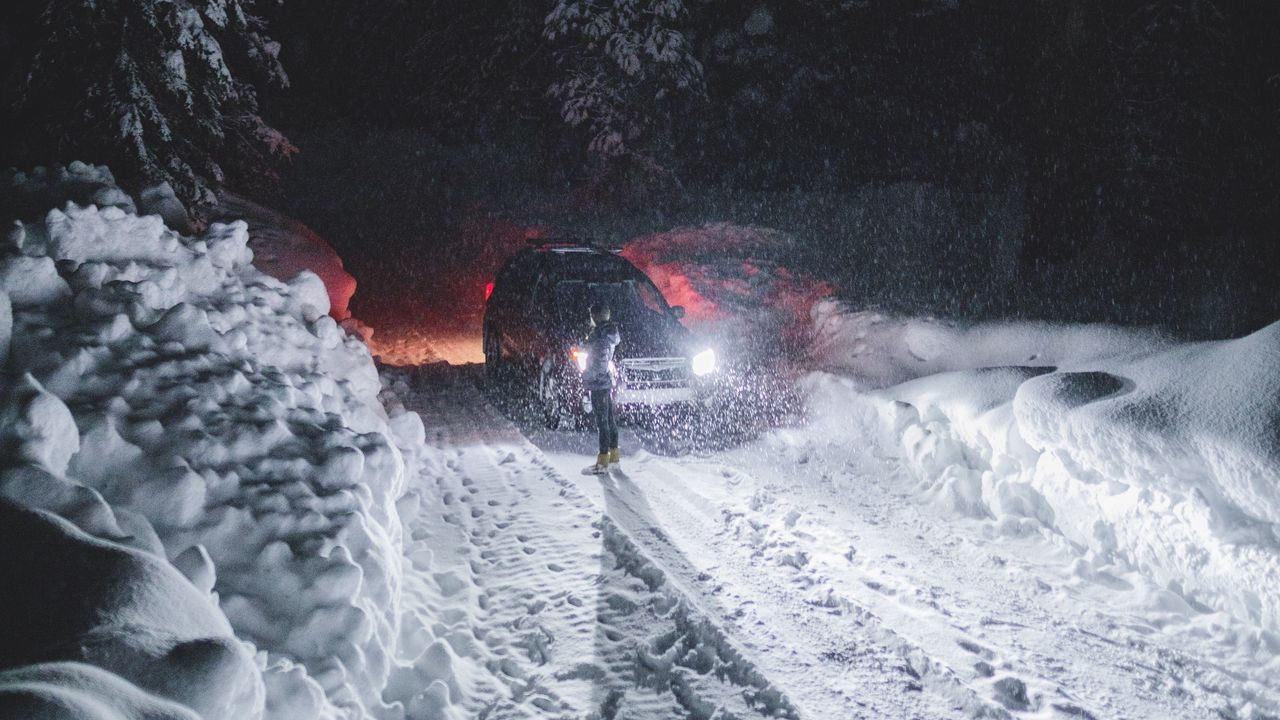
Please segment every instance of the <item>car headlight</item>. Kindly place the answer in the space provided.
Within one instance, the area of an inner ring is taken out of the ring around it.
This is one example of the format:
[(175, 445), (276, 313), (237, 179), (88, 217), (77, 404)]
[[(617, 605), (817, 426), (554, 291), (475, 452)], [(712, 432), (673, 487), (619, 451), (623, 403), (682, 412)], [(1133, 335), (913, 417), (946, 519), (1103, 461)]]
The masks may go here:
[(698, 376), (704, 376), (714, 371), (716, 367), (716, 358), (713, 349), (706, 349), (694, 355), (691, 360), (691, 368), (693, 373)]
[(576, 347), (571, 349), (570, 354), (580, 373), (585, 371), (587, 367), (588, 357), (587, 351)]

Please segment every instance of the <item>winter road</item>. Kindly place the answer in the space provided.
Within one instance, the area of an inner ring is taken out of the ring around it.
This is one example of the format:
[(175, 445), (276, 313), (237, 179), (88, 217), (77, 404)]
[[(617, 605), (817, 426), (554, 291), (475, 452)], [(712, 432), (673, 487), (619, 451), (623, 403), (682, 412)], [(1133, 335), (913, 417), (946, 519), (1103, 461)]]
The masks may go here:
[(703, 718), (1208, 717), (1248, 696), (1248, 688), (1211, 663), (1152, 639), (1107, 600), (1105, 588), (1076, 586), (1037, 548), (987, 536), (979, 524), (939, 516), (908, 497), (894, 461), (867, 447), (813, 440), (798, 429), (779, 429), (741, 447), (707, 454), (666, 457), (641, 449), (648, 439), (624, 429), (624, 470), (599, 479), (580, 474), (592, 451), (587, 433), (549, 432), (505, 415), (485, 400), (474, 369), (438, 365), (399, 375), (406, 406), (423, 417), (428, 443), (417, 483), (400, 503), (408, 562), (405, 593), (438, 616), (433, 668), (400, 682), (444, 680), (453, 699), (464, 698), (470, 716), (485, 718)]

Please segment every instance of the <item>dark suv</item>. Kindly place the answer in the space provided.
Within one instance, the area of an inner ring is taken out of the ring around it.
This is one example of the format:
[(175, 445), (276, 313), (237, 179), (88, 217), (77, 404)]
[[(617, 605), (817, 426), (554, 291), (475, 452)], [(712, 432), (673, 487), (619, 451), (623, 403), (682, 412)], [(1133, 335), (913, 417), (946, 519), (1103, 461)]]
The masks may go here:
[(488, 290), (482, 333), (486, 372), (494, 377), (505, 376), (527, 382), (542, 406), (547, 425), (554, 428), (567, 418), (579, 426), (590, 408), (578, 375), (587, 362), (580, 345), (590, 329), (587, 323), (590, 305), (597, 302), (609, 306), (623, 337), (614, 357), (618, 380), (615, 402), (621, 407), (703, 403), (710, 392), (716, 368), (715, 352), (707, 346), (696, 344), (689, 331), (680, 324), (684, 308), (670, 306), (647, 276), (615, 252), (584, 241), (556, 240), (530, 240), (530, 246), (520, 251), (504, 265)]

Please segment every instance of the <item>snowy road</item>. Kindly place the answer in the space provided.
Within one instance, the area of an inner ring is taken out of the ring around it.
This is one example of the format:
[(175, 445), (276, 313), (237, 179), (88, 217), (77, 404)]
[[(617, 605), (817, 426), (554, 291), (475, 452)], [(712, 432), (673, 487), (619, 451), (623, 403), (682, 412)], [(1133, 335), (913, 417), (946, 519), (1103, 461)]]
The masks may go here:
[(437, 708), (460, 717), (633, 718), (948, 718), (959, 717), (1164, 718), (1248, 717), (1251, 708), (1274, 702), (1275, 690), (1251, 681), (1200, 640), (1162, 629), (1112, 596), (1127, 580), (1106, 577), (1084, 582), (1069, 572), (1071, 551), (1036, 535), (1014, 540), (993, 534), (986, 523), (945, 515), (915, 499), (896, 459), (879, 457), (874, 448), (813, 439), (799, 429), (784, 429), (724, 452), (671, 457), (633, 448), (662, 444), (624, 429), (625, 469), (603, 479), (582, 475), (593, 441), (586, 433), (550, 432), (507, 417), (486, 400), (474, 369), (434, 366), (399, 376), (406, 406), (422, 415), (428, 438), (418, 483), (401, 502), (407, 551), (406, 604), (437, 620), (433, 638), (407, 639), (402, 651), (411, 657), (432, 642), (434, 662), (392, 682), (421, 687), (436, 679)]

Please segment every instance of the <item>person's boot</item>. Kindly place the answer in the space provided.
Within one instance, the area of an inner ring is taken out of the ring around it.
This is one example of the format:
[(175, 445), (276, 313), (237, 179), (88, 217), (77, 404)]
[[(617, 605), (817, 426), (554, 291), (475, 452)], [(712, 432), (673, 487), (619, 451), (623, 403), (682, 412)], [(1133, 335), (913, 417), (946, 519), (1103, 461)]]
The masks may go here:
[(620, 464), (621, 458), (620, 448), (614, 447), (609, 450), (608, 455), (608, 463), (611, 464), (616, 465)]
[(584, 474), (591, 474), (600, 475), (607, 474), (608, 471), (609, 457), (608, 453), (602, 453), (597, 456), (595, 464), (584, 469)]

